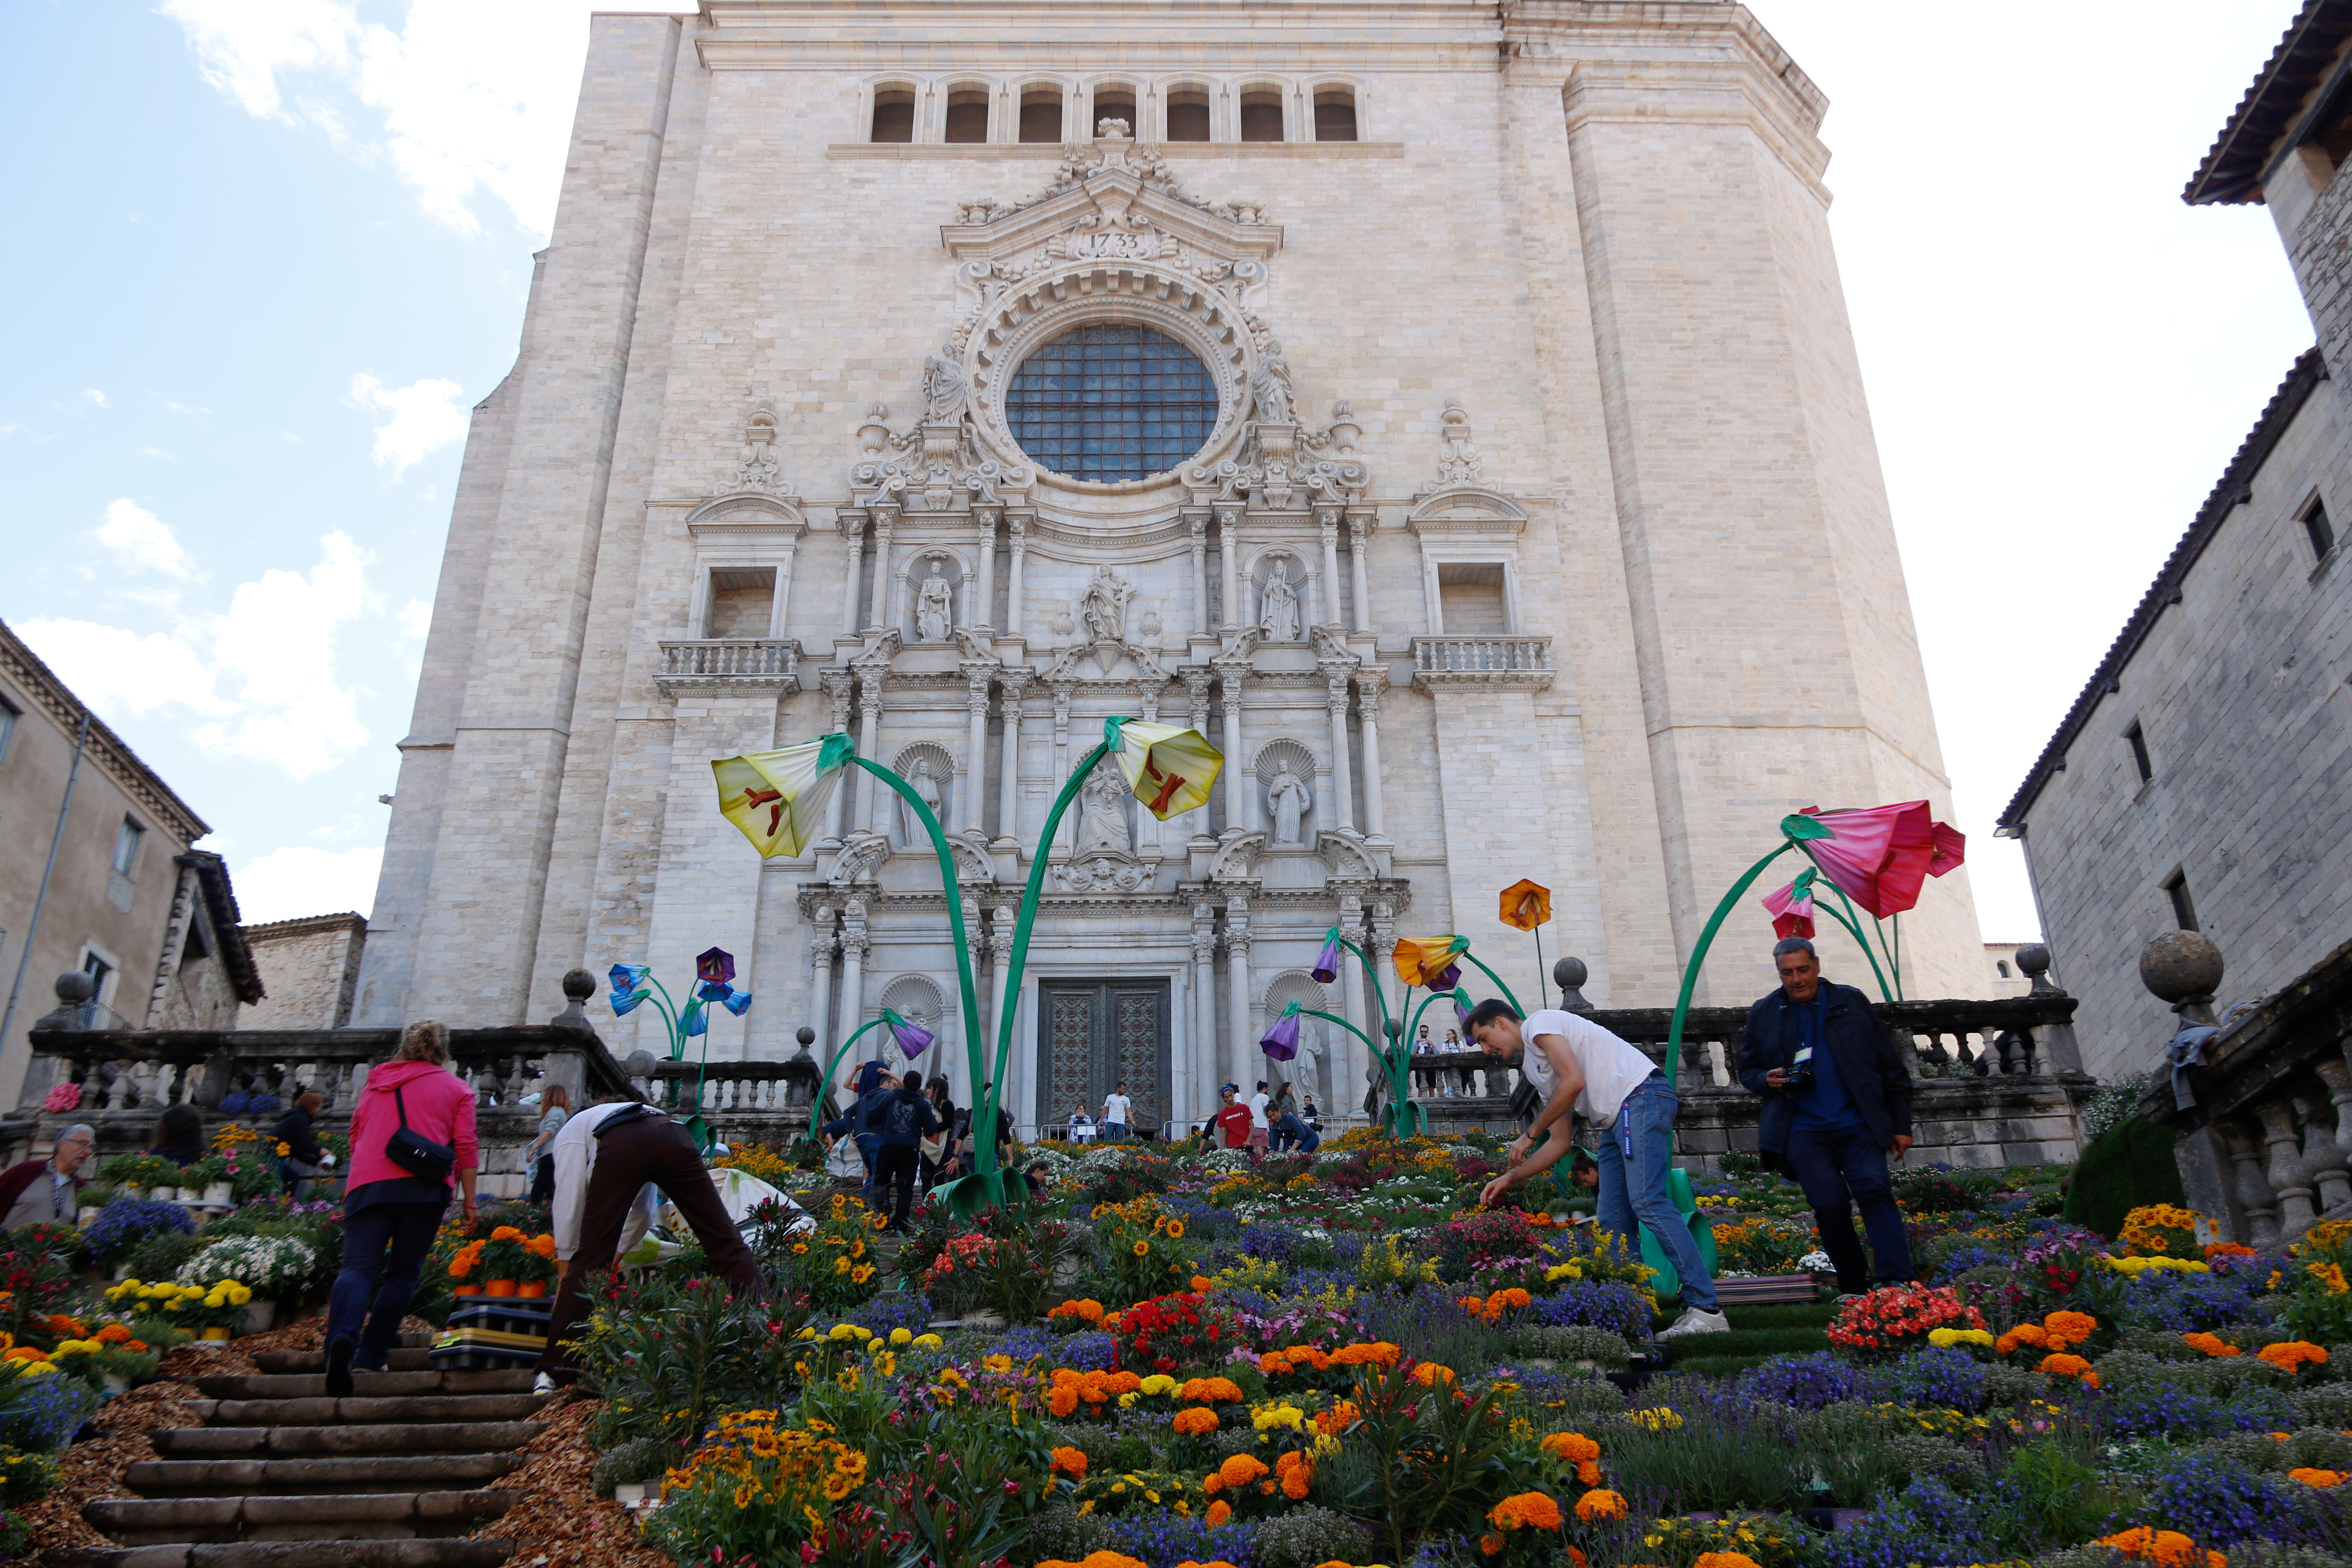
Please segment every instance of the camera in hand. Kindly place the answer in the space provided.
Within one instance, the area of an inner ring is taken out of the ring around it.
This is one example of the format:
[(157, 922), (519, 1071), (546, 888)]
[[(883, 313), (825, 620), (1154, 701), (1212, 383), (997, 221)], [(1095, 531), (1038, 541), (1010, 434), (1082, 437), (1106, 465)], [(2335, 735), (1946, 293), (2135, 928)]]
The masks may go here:
[(1813, 1081), (1812, 1060), (1812, 1048), (1807, 1047), (1797, 1051), (1790, 1068), (1784, 1075), (1781, 1088), (1786, 1093), (1803, 1093), (1810, 1089)]

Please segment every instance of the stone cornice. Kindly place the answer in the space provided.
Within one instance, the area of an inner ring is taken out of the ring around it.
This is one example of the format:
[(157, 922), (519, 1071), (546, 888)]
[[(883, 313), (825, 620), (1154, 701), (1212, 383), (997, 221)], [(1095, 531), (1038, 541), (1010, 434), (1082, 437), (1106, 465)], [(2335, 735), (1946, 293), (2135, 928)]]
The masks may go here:
[(78, 700), (58, 676), (4, 623), (0, 623), (0, 676), (70, 735), (79, 730), (85, 712), (89, 716), (86, 758), (97, 761), (119, 785), (184, 847), (212, 830), (108, 725)]

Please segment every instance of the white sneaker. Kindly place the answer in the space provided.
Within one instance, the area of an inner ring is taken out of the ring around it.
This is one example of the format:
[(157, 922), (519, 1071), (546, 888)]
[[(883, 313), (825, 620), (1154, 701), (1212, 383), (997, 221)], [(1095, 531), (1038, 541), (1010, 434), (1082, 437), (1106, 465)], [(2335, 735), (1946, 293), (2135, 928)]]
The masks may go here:
[(557, 1392), (557, 1386), (550, 1373), (542, 1371), (537, 1374), (531, 1392), (535, 1395), (551, 1394)]
[(1732, 1328), (1723, 1312), (1693, 1307), (1687, 1309), (1677, 1321), (1658, 1334), (1659, 1339), (1729, 1332)]

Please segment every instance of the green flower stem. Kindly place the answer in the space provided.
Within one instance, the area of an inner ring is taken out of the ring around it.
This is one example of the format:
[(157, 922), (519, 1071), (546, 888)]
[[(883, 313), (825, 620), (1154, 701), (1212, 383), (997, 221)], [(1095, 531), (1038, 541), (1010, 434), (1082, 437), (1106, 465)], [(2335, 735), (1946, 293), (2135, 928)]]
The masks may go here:
[(1457, 956), (1466, 959), (1475, 964), (1493, 981), (1514, 1009), (1523, 1018), (1528, 1016), (1527, 1011), (1499, 975), (1465, 947)]
[[(1839, 921), (1854, 938), (1870, 964), (1880, 987), (1883, 998), (1890, 1002), (1900, 998), (1899, 972), (1895, 984), (1890, 986), (1886, 974), (1880, 967), (1872, 943), (1860, 928), (1860, 915), (1843, 889), (1836, 884), (1823, 868), (1814, 886), (1828, 885), (1847, 914)], [(1818, 868), (1819, 864), (1808, 847), (1803, 852)]]
[(895, 1021), (895, 1016), (886, 1010), (882, 1016), (862, 1026), (849, 1036), (836, 1050), (827, 1063), (813, 1100), (808, 1135), (813, 1139), (818, 1136), (824, 1093), (839, 1064), (859, 1037), (875, 1028)]
[(1327, 936), (1358, 958), (1366, 969), (1369, 984), (1376, 1004), (1380, 1010), (1383, 1026), (1389, 1021), (1390, 1016), (1377, 965), (1360, 947), (1339, 933), (1335, 926), (1327, 932)]
[(1344, 1018), (1318, 1010), (1301, 1007), (1297, 1009), (1299, 1016), (1315, 1017), (1338, 1024), (1364, 1042), (1369, 1048), (1379, 1049), (1365, 1032)]
[(1801, 845), (1790, 837), (1755, 863), (1727, 892), (1706, 924), (1685, 967), (1671, 1024), (1665, 1067), (1670, 1077), (1675, 1072), (1689, 1004), (1703, 961), (1718, 930), (1738, 900), (1774, 859)]

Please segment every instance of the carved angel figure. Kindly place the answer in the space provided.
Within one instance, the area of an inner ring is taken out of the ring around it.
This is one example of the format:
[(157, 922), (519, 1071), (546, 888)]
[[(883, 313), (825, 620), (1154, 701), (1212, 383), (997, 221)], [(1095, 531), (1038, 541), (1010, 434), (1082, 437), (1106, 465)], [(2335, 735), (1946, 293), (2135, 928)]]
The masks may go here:
[(1291, 374), (1278, 341), (1270, 340), (1259, 366), (1251, 375), (1251, 387), (1258, 421), (1265, 424), (1286, 425), (1294, 422)]
[[(913, 763), (908, 781), (936, 819), (942, 814), (944, 796), (941, 786), (928, 759), (919, 756)], [(929, 843), (928, 833), (910, 807), (900, 801), (901, 831), (898, 839), (901, 847), (923, 846)]]
[(1287, 579), (1285, 557), (1274, 557), (1261, 593), (1260, 625), (1267, 639), (1273, 641), (1297, 641), (1300, 637), (1301, 619), (1299, 596)]
[(952, 619), (952, 590), (940, 573), (938, 560), (931, 562), (931, 573), (919, 591), (916, 613), (917, 639), (923, 642), (945, 642), (950, 637)]
[(926, 357), (923, 382), (926, 424), (951, 424), (961, 420), (969, 400), (969, 381), (959, 366), (953, 363), (951, 347), (943, 347), (941, 354)]
[(1106, 564), (1097, 566), (1082, 596), (1079, 608), (1090, 639), (1095, 642), (1123, 642), (1125, 609), (1135, 588)]
[(1082, 855), (1094, 851), (1109, 850), (1124, 855), (1133, 853), (1126, 808), (1128, 793), (1114, 771), (1099, 763), (1081, 790), (1077, 852)]
[(1285, 763), (1268, 787), (1268, 806), (1276, 826), (1272, 844), (1277, 847), (1298, 847), (1303, 844), (1302, 821), (1311, 801), (1310, 791)]

